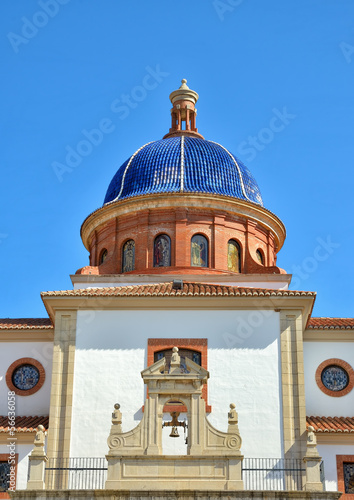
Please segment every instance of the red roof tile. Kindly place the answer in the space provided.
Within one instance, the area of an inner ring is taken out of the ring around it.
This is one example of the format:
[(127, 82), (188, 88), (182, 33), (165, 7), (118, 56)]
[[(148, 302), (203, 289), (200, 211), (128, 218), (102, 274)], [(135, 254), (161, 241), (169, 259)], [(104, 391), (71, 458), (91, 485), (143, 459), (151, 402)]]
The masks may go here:
[(0, 329), (49, 329), (53, 328), (50, 318), (19, 318), (15, 319), (11, 318), (0, 318)]
[(354, 318), (336, 318), (322, 317), (318, 318), (314, 317), (309, 319), (307, 326), (308, 329), (354, 329)]
[[(38, 425), (43, 425), (48, 430), (49, 416), (19, 416), (15, 418), (15, 424), (16, 432), (33, 432), (37, 429)], [(9, 431), (8, 418), (7, 416), (0, 416), (0, 433), (6, 433)]]
[(311, 416), (307, 418), (307, 425), (312, 425), (317, 433), (354, 433), (354, 417), (325, 417)]
[(114, 287), (90, 288), (71, 290), (54, 291), (42, 292), (42, 297), (70, 296), (89, 297), (112, 296), (134, 296), (138, 297), (147, 296), (245, 296), (305, 296), (316, 297), (316, 292), (285, 290), (281, 290), (257, 288), (250, 288), (234, 286), (186, 282), (183, 283), (183, 289), (174, 289), (172, 281), (167, 283), (122, 286)]

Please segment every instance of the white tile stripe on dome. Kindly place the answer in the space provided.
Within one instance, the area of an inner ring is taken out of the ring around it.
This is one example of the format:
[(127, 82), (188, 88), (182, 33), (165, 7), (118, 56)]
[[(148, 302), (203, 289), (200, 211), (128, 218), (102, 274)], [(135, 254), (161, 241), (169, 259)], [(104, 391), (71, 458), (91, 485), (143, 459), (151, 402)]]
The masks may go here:
[(121, 187), (120, 191), (116, 198), (113, 200), (111, 201), (113, 202), (117, 201), (120, 197), (122, 193), (124, 186), (125, 177), (128, 169), (131, 164), (131, 163), (134, 158), (141, 150), (154, 141), (150, 141), (138, 149), (131, 157), (125, 169), (123, 176), (122, 175)]
[(254, 203), (248, 196), (245, 190), (242, 174), (242, 172), (237, 162), (231, 153), (224, 147), (220, 144), (215, 142), (216, 141), (207, 141), (213, 143), (221, 147), (230, 157), (234, 163), (239, 173), (240, 180), (242, 189), (242, 191), (246, 199), (253, 203)]
[(180, 191), (183, 192), (184, 190), (184, 137), (182, 134), (181, 139), (181, 187)]

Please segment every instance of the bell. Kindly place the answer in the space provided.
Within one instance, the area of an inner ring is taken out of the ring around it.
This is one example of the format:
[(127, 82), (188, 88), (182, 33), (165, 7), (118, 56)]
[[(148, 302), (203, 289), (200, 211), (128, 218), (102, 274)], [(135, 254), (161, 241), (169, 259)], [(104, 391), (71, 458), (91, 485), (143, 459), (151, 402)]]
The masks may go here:
[(179, 437), (178, 430), (176, 426), (173, 426), (169, 437)]

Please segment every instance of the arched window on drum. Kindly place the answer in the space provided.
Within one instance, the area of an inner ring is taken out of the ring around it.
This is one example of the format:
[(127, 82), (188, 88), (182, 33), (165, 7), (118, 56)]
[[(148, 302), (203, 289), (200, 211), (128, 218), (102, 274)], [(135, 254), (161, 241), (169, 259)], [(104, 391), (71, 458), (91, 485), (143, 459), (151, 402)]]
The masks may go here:
[(105, 261), (108, 255), (108, 253), (107, 249), (103, 249), (100, 254), (99, 263), (99, 265), (103, 264)]
[(264, 256), (263, 252), (259, 249), (257, 249), (256, 254), (257, 259), (259, 264), (264, 265)]
[(156, 237), (154, 243), (154, 267), (166, 267), (171, 266), (171, 241), (169, 235), (163, 234)]
[(192, 237), (191, 242), (191, 266), (198, 267), (208, 267), (208, 240), (203, 235), (197, 234)]
[(124, 273), (132, 271), (135, 269), (135, 241), (131, 239), (126, 242), (123, 246), (122, 255), (122, 272)]
[(231, 238), (228, 242), (228, 270), (232, 272), (239, 273), (241, 273), (241, 250), (240, 246), (238, 242), (232, 239)]

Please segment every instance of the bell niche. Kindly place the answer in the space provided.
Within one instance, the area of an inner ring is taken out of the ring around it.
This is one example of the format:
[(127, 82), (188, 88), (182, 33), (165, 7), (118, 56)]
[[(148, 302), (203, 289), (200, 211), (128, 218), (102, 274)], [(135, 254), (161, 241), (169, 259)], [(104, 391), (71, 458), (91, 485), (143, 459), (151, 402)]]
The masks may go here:
[[(169, 370), (166, 366), (166, 359), (162, 358), (140, 373), (148, 389), (148, 397), (145, 403), (143, 418), (135, 428), (126, 432), (122, 432), (122, 414), (117, 403), (112, 416), (112, 425), (108, 441), (108, 470), (106, 489), (124, 490), (128, 489), (155, 490), (172, 489), (185, 489), (196, 488), (204, 490), (243, 490), (241, 471), (243, 457), (241, 453), (241, 439), (238, 427), (238, 417), (235, 405), (231, 403), (228, 415), (228, 432), (220, 431), (213, 427), (207, 419), (204, 400), (202, 396), (202, 388), (209, 377), (209, 372), (188, 358), (184, 359), (186, 367), (182, 366), (177, 347), (174, 346)], [(187, 448), (187, 455), (163, 455), (162, 442), (162, 432), (164, 427), (171, 429), (169, 436), (173, 438), (179, 437), (180, 432), (184, 432)], [(179, 419), (179, 411), (171, 411), (171, 420), (163, 421), (164, 409), (169, 403), (182, 402), (187, 410), (187, 421)]]

